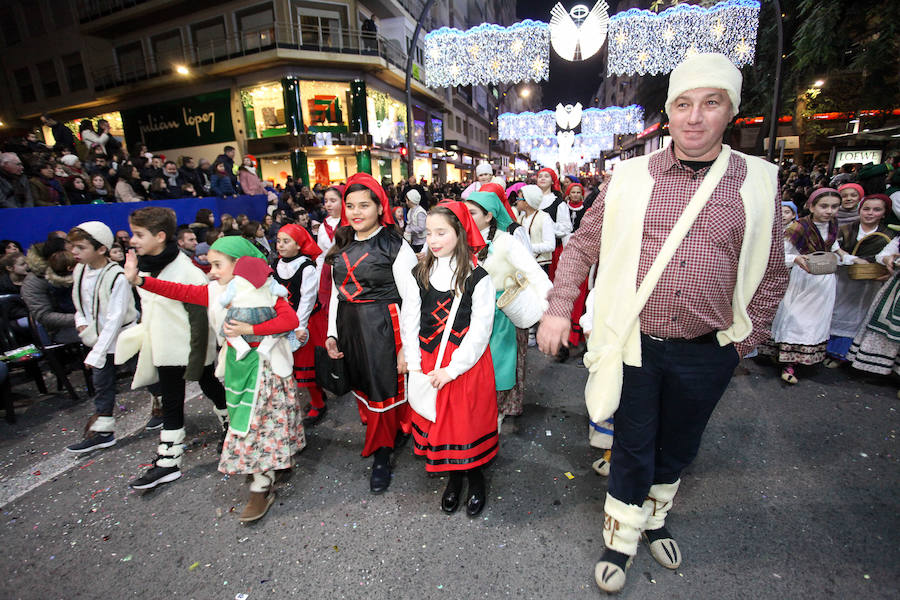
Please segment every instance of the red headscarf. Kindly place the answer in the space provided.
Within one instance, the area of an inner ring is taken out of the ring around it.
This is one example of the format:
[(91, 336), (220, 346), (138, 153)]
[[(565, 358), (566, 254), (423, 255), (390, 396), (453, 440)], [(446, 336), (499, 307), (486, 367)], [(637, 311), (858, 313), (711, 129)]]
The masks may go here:
[(383, 188), (375, 178), (366, 173), (357, 173), (348, 178), (343, 194), (342, 208), (340, 225), (344, 226), (349, 224), (346, 214), (345, 204), (348, 188), (355, 184), (359, 184), (363, 185), (371, 190), (381, 202), (382, 210), (380, 221), (381, 225), (391, 225), (395, 224), (391, 211), (389, 200)]
[(871, 194), (861, 199), (857, 207), (858, 212), (862, 208), (863, 204), (868, 201), (875, 200), (881, 201), (884, 203), (886, 215), (892, 211), (892, 200), (888, 195), (884, 194)]
[(461, 201), (449, 201), (440, 203), (440, 206), (447, 208), (454, 213), (461, 223), (466, 234), (474, 265), (477, 266), (477, 253), (486, 246), (486, 244), (465, 203)]
[(549, 173), (553, 181), (552, 188), (555, 191), (561, 191), (559, 179), (557, 173), (553, 169), (544, 167), (537, 172), (536, 176), (543, 172)]
[[(584, 188), (581, 183), (570, 183), (566, 188), (565, 195), (567, 198), (567, 202), (571, 208), (576, 209), (580, 208), (583, 204)], [(571, 191), (574, 187), (580, 188), (582, 193), (582, 201), (578, 202), (577, 204), (568, 199)]]
[(494, 193), (497, 196), (509, 215), (514, 224), (518, 221), (511, 208), (505, 192), (504, 188), (498, 184), (490, 182), (482, 185), (478, 191), (482, 192)]
[(300, 253), (314, 260), (322, 253), (321, 249), (313, 239), (307, 230), (295, 224), (286, 224), (279, 229), (279, 233), (284, 233), (293, 239), (297, 244), (300, 250)]

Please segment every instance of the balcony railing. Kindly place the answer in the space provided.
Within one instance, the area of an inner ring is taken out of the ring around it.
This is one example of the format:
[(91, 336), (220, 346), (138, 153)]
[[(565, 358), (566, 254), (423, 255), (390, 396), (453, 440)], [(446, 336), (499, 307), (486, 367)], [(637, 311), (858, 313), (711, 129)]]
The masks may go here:
[(80, 23), (86, 23), (144, 3), (151, 0), (78, 0), (77, 5), (77, 12)]
[[(324, 26), (286, 26), (275, 25), (242, 32), (239, 34), (185, 47), (184, 51), (163, 55), (151, 55), (128, 63), (120, 60), (118, 64), (92, 70), (95, 91), (101, 91), (122, 85), (143, 81), (173, 73), (178, 65), (197, 67), (211, 65), (275, 49), (285, 49), (380, 57), (401, 70), (406, 70), (406, 53), (399, 43), (371, 32)], [(424, 81), (424, 71), (418, 64), (418, 80)]]

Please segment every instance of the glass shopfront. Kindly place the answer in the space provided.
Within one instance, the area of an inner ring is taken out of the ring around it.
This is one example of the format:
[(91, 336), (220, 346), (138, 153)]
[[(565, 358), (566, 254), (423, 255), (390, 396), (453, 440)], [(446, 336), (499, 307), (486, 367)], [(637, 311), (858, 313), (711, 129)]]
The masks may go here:
[(240, 93), (244, 114), (248, 129), (248, 138), (263, 138), (283, 135), (287, 133), (284, 104), (283, 89), (279, 81), (263, 83), (253, 87), (242, 89)]
[[(64, 124), (73, 134), (78, 141), (79, 137), (79, 127), (82, 120), (86, 119), (92, 121), (95, 131), (97, 128), (97, 121), (104, 119), (108, 121), (110, 125), (110, 133), (121, 141), (124, 139), (124, 131), (121, 113), (117, 111), (113, 112), (96, 115), (89, 117), (83, 117), (64, 122)], [(42, 126), (41, 130), (46, 144), (52, 147), (56, 142), (49, 127)]]
[(375, 145), (385, 148), (393, 149), (406, 142), (406, 108), (405, 104), (388, 95), (376, 90), (367, 89), (367, 107), (369, 127)]
[(348, 120), (349, 106), (349, 83), (316, 81), (300, 81), (299, 86), (304, 123), (309, 133), (325, 132), (340, 133), (349, 132)]

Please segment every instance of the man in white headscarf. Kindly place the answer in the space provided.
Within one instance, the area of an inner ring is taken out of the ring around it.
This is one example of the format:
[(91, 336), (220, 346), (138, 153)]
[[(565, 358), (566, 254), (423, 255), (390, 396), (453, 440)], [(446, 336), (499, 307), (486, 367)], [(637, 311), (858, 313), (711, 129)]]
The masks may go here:
[(624, 586), (626, 570), (642, 536), (655, 560), (673, 570), (682, 563), (681, 550), (664, 524), (685, 468), (695, 459), (705, 427), (739, 360), (766, 338), (786, 283), (776, 166), (732, 150), (721, 142), (727, 125), (738, 112), (742, 79), (740, 72), (723, 54), (702, 54), (687, 59), (671, 73), (666, 106), (673, 143), (662, 150), (621, 163), (563, 252), (538, 336), (539, 347), (553, 356), (568, 337), (572, 305), (591, 266), (599, 260), (592, 331), (584, 361), (590, 372), (585, 394), (593, 433), (601, 430), (604, 419), (616, 416), (603, 534), (606, 548), (595, 568), (595, 582), (605, 592), (617, 592)]

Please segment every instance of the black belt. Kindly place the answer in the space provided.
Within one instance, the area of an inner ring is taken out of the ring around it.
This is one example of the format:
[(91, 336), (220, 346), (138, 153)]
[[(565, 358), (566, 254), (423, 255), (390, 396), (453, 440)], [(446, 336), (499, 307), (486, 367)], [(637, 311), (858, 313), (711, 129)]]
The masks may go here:
[(647, 334), (642, 334), (655, 341), (668, 342), (695, 344), (704, 344), (717, 342), (717, 331), (711, 331), (707, 333), (693, 338), (674, 337), (664, 338), (657, 337)]

